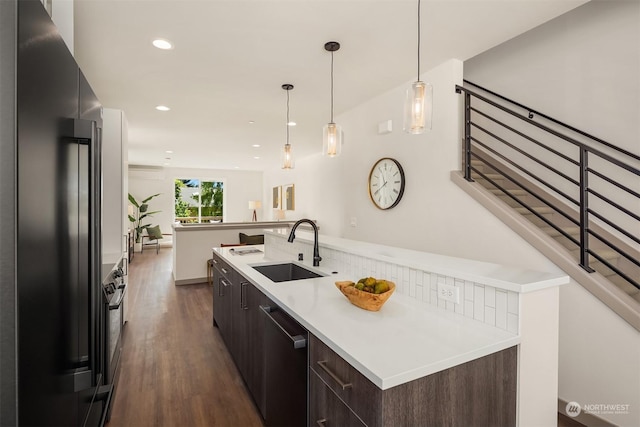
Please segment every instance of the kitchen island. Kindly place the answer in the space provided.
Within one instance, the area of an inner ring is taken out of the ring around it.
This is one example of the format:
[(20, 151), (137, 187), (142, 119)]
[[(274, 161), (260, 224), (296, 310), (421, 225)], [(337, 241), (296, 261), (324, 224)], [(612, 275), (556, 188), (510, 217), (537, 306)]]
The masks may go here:
[[(320, 236), (322, 261), (320, 267), (310, 267), (313, 235), (300, 232), (293, 244), (286, 242), (286, 232), (266, 231), (264, 253), (237, 255), (228, 248), (215, 248), (216, 253), (244, 278), (278, 305), (332, 351), (354, 368), (379, 389), (385, 391), (501, 352), (518, 346), (518, 385), (517, 424), (534, 425), (548, 421), (556, 415), (557, 373), (557, 286), (569, 281), (562, 271), (543, 272), (527, 271), (496, 265), (324, 236)], [(337, 280), (356, 280), (366, 275), (393, 280), (397, 285), (396, 292), (379, 312), (368, 312), (350, 304), (334, 285)], [(298, 253), (303, 253), (305, 267), (323, 273), (323, 277), (298, 281), (275, 283), (256, 271), (252, 266), (296, 259)], [(446, 301), (438, 297), (438, 283), (450, 284), (457, 289), (457, 302)], [(531, 395), (536, 395), (533, 401), (524, 400)], [(544, 345), (543, 353), (538, 347)]]

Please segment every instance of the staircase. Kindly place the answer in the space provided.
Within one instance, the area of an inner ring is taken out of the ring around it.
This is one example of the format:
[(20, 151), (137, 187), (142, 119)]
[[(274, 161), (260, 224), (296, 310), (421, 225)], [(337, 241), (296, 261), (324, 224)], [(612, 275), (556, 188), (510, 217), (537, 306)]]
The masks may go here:
[(484, 205), (593, 294), (634, 327), (640, 331), (640, 157), (469, 82), (455, 89), (465, 95), (465, 134), (463, 152), (463, 172), (452, 172), (452, 180)]

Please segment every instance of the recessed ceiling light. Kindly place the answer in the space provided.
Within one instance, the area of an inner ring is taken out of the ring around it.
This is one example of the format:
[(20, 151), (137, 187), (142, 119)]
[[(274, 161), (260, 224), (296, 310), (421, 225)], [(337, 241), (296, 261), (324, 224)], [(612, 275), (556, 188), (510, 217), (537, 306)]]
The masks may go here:
[(241, 167), (238, 166), (234, 166), (234, 169), (238, 169)]
[(261, 147), (260, 146), (260, 144), (253, 144), (252, 147), (257, 148)]
[(291, 121), (286, 124), (289, 126), (296, 126), (296, 122), (292, 121)]
[(173, 152), (172, 150), (166, 150), (165, 153), (170, 154), (174, 153)]
[(256, 121), (251, 120), (247, 123), (252, 124), (256, 123), (254, 122)]
[(155, 107), (157, 110), (162, 111), (168, 111), (171, 109), (168, 107), (163, 105), (159, 105)]
[(164, 163), (165, 167), (166, 166), (170, 165), (170, 163)]
[(173, 48), (173, 47), (172, 43), (166, 40), (162, 39), (154, 39), (152, 43), (154, 47), (164, 50), (169, 50)]
[(256, 159), (260, 159), (260, 157), (259, 156), (255, 156), (252, 158)]

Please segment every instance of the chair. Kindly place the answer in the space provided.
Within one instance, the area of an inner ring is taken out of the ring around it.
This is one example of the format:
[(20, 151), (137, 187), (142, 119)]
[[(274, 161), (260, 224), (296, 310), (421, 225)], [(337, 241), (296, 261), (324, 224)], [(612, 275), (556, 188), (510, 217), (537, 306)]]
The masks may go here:
[(212, 258), (207, 260), (207, 282), (211, 287), (213, 284), (213, 260)]
[[(152, 227), (146, 227), (147, 234), (142, 236), (141, 254), (144, 250), (144, 246), (155, 246), (156, 250), (156, 254), (158, 254), (160, 246), (159, 247), (159, 242), (163, 237), (162, 233), (160, 229), (159, 225)], [(148, 241), (145, 243), (145, 239)]]
[(247, 235), (244, 233), (239, 232), (239, 240), (241, 244), (255, 245), (264, 244), (264, 236), (263, 234), (257, 235)]

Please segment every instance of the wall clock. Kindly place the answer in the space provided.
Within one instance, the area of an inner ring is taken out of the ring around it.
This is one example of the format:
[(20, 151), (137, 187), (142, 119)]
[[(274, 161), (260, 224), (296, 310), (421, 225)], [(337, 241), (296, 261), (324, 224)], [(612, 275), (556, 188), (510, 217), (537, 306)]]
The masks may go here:
[(381, 158), (372, 167), (368, 178), (370, 198), (374, 205), (380, 209), (386, 210), (395, 207), (401, 200), (404, 192), (405, 184), (405, 177), (403, 169), (399, 162), (391, 158)]

